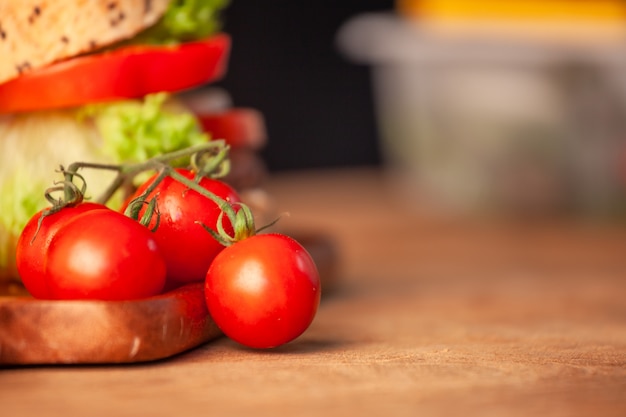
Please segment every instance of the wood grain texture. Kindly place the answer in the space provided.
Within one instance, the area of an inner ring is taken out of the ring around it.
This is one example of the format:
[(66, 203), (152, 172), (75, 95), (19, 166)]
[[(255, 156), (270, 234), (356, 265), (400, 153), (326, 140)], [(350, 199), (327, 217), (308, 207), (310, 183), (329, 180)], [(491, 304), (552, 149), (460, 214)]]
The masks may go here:
[(487, 219), (472, 221), (444, 219), (429, 201), (410, 199), (404, 189), (377, 171), (350, 170), (273, 176), (265, 187), (276, 200), (279, 211), (289, 211), (291, 215), (280, 220), (283, 228), (305, 227), (332, 236), (339, 254), (338, 278), (331, 296), (324, 299), (313, 325), (296, 341), (271, 351), (249, 351), (223, 337), (166, 361), (129, 367), (31, 367), (0, 370), (0, 401), (3, 415), (184, 416), (291, 415), (306, 416), (525, 416), (625, 416), (626, 406), (626, 228), (617, 224), (559, 221), (513, 224)]

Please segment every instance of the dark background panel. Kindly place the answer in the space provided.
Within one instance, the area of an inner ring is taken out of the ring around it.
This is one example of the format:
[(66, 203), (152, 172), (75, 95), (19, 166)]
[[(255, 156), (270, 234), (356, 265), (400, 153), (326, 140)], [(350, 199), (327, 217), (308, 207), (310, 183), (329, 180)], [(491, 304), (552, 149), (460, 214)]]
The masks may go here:
[(270, 171), (276, 171), (328, 167), (375, 165), (380, 164), (380, 158), (368, 67), (347, 61), (338, 51), (335, 45), (336, 34), (342, 24), (355, 15), (368, 11), (389, 10), (393, 8), (393, 0), (348, 0), (300, 2), (291, 0), (261, 1), (234, 0), (224, 14), (224, 30), (232, 36), (233, 42), (228, 73), (218, 84), (229, 91), (236, 105), (253, 107), (263, 112), (268, 130), (269, 142), (262, 155)]

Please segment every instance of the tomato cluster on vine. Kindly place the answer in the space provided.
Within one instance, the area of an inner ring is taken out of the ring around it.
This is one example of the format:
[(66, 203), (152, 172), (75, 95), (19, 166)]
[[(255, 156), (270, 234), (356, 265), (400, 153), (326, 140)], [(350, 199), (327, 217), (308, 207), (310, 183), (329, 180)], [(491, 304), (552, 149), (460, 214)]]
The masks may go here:
[(119, 210), (114, 210), (101, 203), (84, 202), (80, 191), (70, 182), (76, 171), (65, 172), (65, 194), (73, 197), (69, 201), (42, 210), (32, 217), (18, 239), (16, 261), (21, 281), (34, 298), (56, 300), (132, 300), (154, 296), (190, 283), (204, 282), (207, 307), (212, 318), (225, 335), (244, 345), (255, 348), (271, 348), (291, 341), (303, 333), (314, 319), (320, 300), (321, 291), (319, 275), (314, 261), (304, 247), (294, 239), (284, 234), (260, 232), (254, 228), (253, 216), (236, 191), (224, 181), (204, 175), (201, 170), (166, 167), (137, 187)]

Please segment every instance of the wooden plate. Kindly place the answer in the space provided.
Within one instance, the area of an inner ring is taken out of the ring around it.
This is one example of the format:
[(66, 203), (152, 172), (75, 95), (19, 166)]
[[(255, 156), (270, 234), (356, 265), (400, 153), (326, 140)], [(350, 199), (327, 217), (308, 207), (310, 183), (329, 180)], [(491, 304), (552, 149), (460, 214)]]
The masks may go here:
[[(142, 362), (164, 359), (183, 352), (220, 337), (222, 334), (209, 315), (205, 302), (203, 284), (191, 284), (158, 296), (134, 301), (53, 301), (32, 299), (19, 284), (7, 285), (0, 289), (0, 365), (83, 364), (113, 364)], [(334, 268), (336, 253), (331, 240), (326, 237), (313, 234), (295, 235), (311, 254), (320, 270), (323, 292), (330, 290), (334, 285)]]
[(0, 364), (82, 364), (143, 362), (170, 357), (218, 337), (222, 334), (210, 317), (205, 304), (202, 284), (192, 284), (158, 296), (136, 301), (57, 301), (37, 300), (27, 296), (0, 297)]

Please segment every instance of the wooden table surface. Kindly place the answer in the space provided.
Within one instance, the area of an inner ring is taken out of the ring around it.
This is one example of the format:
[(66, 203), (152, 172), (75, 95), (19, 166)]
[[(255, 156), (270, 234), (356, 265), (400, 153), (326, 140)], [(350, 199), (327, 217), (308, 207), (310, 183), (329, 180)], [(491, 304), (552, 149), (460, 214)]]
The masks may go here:
[(448, 220), (422, 201), (404, 198), (402, 190), (375, 170), (348, 169), (272, 176), (266, 185), (277, 210), (291, 213), (280, 221), (285, 229), (323, 231), (334, 238), (340, 261), (313, 325), (301, 338), (273, 351), (249, 351), (223, 338), (173, 358), (155, 363), (127, 366), (33, 367), (0, 369), (0, 412), (2, 416), (151, 416), (262, 415), (439, 416), (626, 416), (626, 226), (561, 221), (521, 223)]

